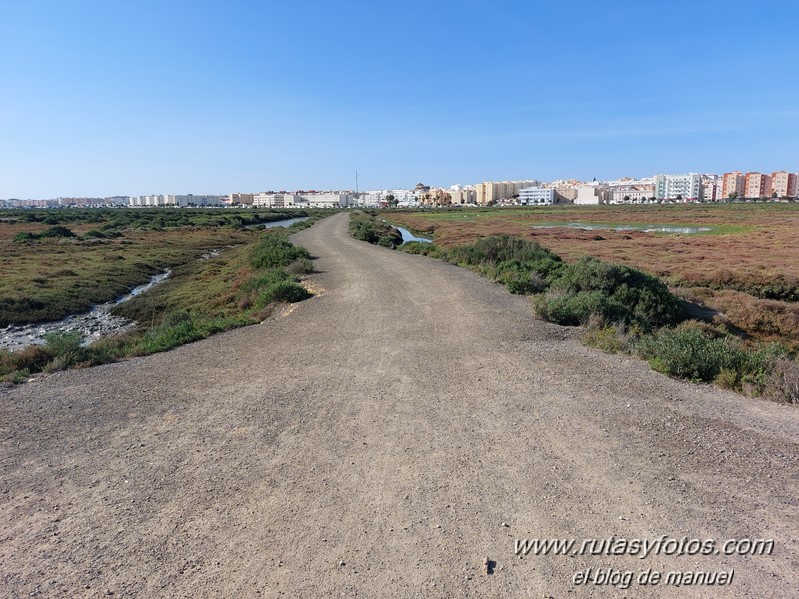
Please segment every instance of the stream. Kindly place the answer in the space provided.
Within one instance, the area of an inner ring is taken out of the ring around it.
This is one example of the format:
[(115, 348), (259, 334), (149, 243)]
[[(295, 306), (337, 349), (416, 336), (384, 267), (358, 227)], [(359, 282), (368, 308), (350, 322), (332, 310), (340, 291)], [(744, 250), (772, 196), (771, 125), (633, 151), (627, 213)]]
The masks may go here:
[[(42, 345), (46, 343), (45, 336), (53, 332), (67, 332), (80, 331), (84, 347), (102, 338), (127, 332), (137, 327), (137, 322), (123, 317), (112, 315), (110, 310), (117, 305), (148, 291), (167, 280), (172, 270), (166, 270), (151, 277), (150, 282), (136, 287), (126, 294), (115, 300), (94, 306), (91, 310), (85, 313), (68, 316), (58, 321), (21, 325), (11, 325), (0, 329), (0, 348), (16, 351), (31, 345)], [(247, 228), (260, 228), (287, 227), (296, 222), (307, 220), (308, 217), (297, 217), (288, 219), (251, 225)], [(220, 254), (221, 249), (214, 249), (202, 255), (198, 260), (207, 260)]]
[[(146, 292), (167, 280), (172, 270), (166, 270), (151, 277), (147, 283), (134, 288), (126, 294), (112, 301), (96, 305), (89, 312), (68, 316), (58, 321), (21, 325), (11, 325), (0, 329), (0, 348), (16, 351), (31, 345), (42, 345), (46, 343), (45, 336), (53, 332), (70, 332), (79, 331), (82, 336), (82, 345), (86, 346), (102, 338), (127, 332), (136, 327), (138, 322), (123, 317), (112, 315), (111, 310), (116, 306)], [(203, 254), (197, 261), (207, 260), (220, 254), (222, 249), (214, 249)]]

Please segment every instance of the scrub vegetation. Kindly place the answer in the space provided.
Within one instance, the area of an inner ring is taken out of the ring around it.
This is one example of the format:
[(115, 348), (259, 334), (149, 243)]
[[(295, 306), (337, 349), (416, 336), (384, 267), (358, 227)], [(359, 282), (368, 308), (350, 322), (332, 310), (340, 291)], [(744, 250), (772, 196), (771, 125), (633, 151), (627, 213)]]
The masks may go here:
[[(119, 238), (132, 242), (128, 245), (102, 246), (105, 251), (94, 250), (95, 246), (52, 247), (49, 240), (31, 250), (50, 257), (56, 249), (63, 251), (70, 257), (59, 273), (51, 287), (59, 292), (48, 296), (39, 293), (48, 286), (32, 287), (30, 301), (57, 306), (60, 297), (79, 298), (73, 305), (80, 306), (113, 298), (166, 267), (172, 267), (172, 274), (163, 284), (114, 308), (112, 313), (136, 320), (140, 325), (132, 332), (104, 339), (82, 348), (80, 334), (55, 333), (48, 336), (46, 344), (33, 346), (14, 352), (0, 349), (0, 381), (24, 381), (31, 373), (99, 364), (127, 357), (151, 354), (236, 327), (260, 322), (269, 316), (278, 303), (302, 301), (311, 295), (300, 283), (302, 276), (314, 270), (308, 251), (287, 241), (290, 234), (310, 225), (311, 219), (286, 229), (278, 227), (264, 230), (247, 229), (241, 225), (181, 225), (174, 231), (151, 232), (122, 228)], [(24, 263), (15, 274), (21, 284), (36, 264), (19, 259)], [(232, 245), (213, 258), (199, 259), (207, 250)], [(84, 223), (76, 222), (76, 236), (85, 239)], [(110, 262), (118, 270), (108, 269), (106, 256), (114, 256)], [(4, 293), (14, 288), (3, 279)], [(6, 294), (0, 300), (14, 306)], [(53, 308), (48, 314), (64, 314)], [(123, 275), (124, 285), (114, 277)], [(20, 318), (33, 312), (20, 312)], [(7, 314), (5, 306), (0, 311)]]
[(61, 210), (0, 211), (0, 311), (0, 326), (59, 320), (68, 315), (88, 311), (93, 305), (113, 300), (136, 286), (147, 282), (151, 276), (167, 269), (192, 262), (211, 249), (220, 249), (228, 246), (252, 243), (259, 233), (248, 226), (309, 214), (302, 211), (152, 209), (67, 209)]
[[(796, 348), (779, 337), (779, 324), (799, 316), (797, 308), (787, 302), (751, 298), (750, 302), (764, 302), (763, 309), (770, 309), (772, 343), (760, 340), (703, 305), (692, 293), (693, 289), (680, 289), (675, 294), (659, 276), (625, 264), (617, 264), (592, 256), (564, 259), (534, 239), (501, 233), (477, 238), (471, 243), (446, 246), (437, 244), (411, 243), (400, 246), (402, 251), (427, 255), (470, 268), (504, 285), (513, 293), (531, 295), (537, 313), (543, 319), (563, 325), (583, 327), (583, 342), (609, 353), (628, 353), (646, 359), (654, 369), (672, 376), (698, 382), (708, 382), (751, 395), (758, 395), (789, 403), (799, 403), (799, 370), (790, 353)], [(745, 303), (733, 301), (740, 292), (725, 290), (734, 294), (728, 301), (744, 314), (733, 312), (738, 323), (752, 316)], [(748, 327), (764, 330), (768, 324), (759, 320)], [(404, 215), (410, 220), (419, 228), (418, 215)], [(458, 211), (457, 216), (470, 217)]]
[(394, 249), (403, 243), (402, 236), (398, 230), (383, 220), (376, 218), (374, 211), (366, 212), (359, 211), (351, 214), (349, 227), (351, 235), (355, 238), (370, 243)]
[[(723, 203), (705, 204), (570, 206), (432, 210), (411, 212), (392, 211), (389, 218), (396, 224), (434, 236), (437, 245), (445, 249), (471, 244), (484, 237), (503, 234), (534, 241), (558, 254), (565, 262), (572, 263), (585, 256), (635, 268), (660, 278), (680, 297), (700, 306), (721, 325), (743, 333), (748, 340), (783, 343), (792, 353), (799, 350), (799, 249), (795, 241), (799, 223), (799, 203)], [(571, 223), (612, 227), (668, 226), (706, 228), (710, 231), (693, 234), (666, 234), (636, 230), (595, 229), (583, 230), (556, 226)]]

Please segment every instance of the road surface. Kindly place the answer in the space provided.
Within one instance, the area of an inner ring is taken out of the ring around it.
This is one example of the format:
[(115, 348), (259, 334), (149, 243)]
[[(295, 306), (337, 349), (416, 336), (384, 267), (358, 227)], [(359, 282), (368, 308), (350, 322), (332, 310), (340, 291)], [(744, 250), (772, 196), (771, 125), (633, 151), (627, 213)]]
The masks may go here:
[[(153, 356), (83, 370), (58, 373), (0, 392), (0, 597), (796, 597), (799, 584), (799, 409), (672, 380), (650, 370), (644, 362), (582, 347), (575, 331), (535, 320), (529, 300), (454, 265), (369, 245), (347, 237), (346, 214), (337, 214), (294, 236), (316, 257), (317, 272), (308, 281), (320, 294), (268, 321)], [(516, 555), (517, 539), (609, 539), (623, 555)], [(733, 577), (724, 586), (639, 584), (641, 572), (709, 572), (722, 576)], [(714, 552), (729, 539), (774, 539), (772, 555), (737, 556)], [(683, 538), (717, 542), (711, 555), (665, 555)], [(634, 555), (617, 540), (660, 540), (660, 549)]]

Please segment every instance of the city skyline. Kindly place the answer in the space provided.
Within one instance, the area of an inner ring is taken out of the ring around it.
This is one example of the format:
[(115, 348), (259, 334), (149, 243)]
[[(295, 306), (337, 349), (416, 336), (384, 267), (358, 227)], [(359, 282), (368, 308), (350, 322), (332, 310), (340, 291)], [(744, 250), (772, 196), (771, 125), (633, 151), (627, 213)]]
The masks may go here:
[(128, 6), (47, 1), (7, 7), (2, 45), (4, 92), (0, 107), (0, 198), (134, 195), (198, 191), (211, 194), (272, 189), (352, 189), (357, 169), (360, 189), (384, 189), (525, 178), (603, 180), (626, 176), (637, 178), (663, 173), (799, 170), (799, 113), (792, 100), (799, 86), (791, 76), (798, 53), (789, 36), (733, 37), (732, 30), (773, 31), (773, 18), (794, 22), (799, 6), (777, 1), (730, 12), (720, 3), (673, 3), (666, 12), (630, 2), (616, 2), (610, 8), (584, 2), (542, 7), (514, 1), (495, 6), (479, 1), (366, 8), (350, 1), (330, 6), (309, 2), (281, 6), (237, 1), (223, 6), (144, 2)]

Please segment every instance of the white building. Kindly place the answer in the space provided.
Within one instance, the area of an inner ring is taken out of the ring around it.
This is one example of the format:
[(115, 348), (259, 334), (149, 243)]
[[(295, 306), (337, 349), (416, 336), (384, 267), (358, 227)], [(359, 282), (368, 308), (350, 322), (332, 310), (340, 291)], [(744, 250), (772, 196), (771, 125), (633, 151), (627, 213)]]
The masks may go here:
[(393, 189), (388, 192), (393, 195), (399, 206), (406, 207), (410, 207), (418, 205), (418, 200), (414, 191), (407, 189)]
[(259, 207), (278, 208), (288, 208), (297, 206), (299, 204), (308, 205), (299, 194), (279, 193), (258, 193), (253, 195), (253, 206)]
[(223, 199), (227, 196), (213, 195), (198, 195), (188, 194), (186, 195), (159, 195), (131, 196), (128, 200), (128, 205), (132, 207), (137, 207), (190, 206), (224, 206)]
[(655, 178), (655, 197), (659, 200), (670, 200), (697, 201), (702, 199), (701, 180), (701, 175), (694, 173), (680, 175), (657, 175)]
[(581, 185), (577, 186), (577, 195), (574, 200), (574, 204), (579, 205), (588, 205), (599, 204), (603, 202), (606, 194), (605, 189), (595, 184), (593, 185)]
[(702, 200), (705, 202), (720, 201), (722, 194), (721, 188), (722, 178), (714, 174), (706, 174), (702, 176), (700, 181), (702, 193)]
[(386, 190), (371, 190), (359, 193), (359, 197), (353, 202), (357, 205), (363, 207), (379, 207), (381, 202), (386, 194)]
[(341, 208), (349, 206), (353, 203), (353, 199), (351, 195), (347, 193), (335, 192), (317, 192), (302, 194), (302, 199), (308, 202), (308, 206), (312, 208)]
[(364, 207), (379, 207), (385, 204), (389, 195), (393, 196), (399, 207), (413, 207), (418, 205), (418, 199), (414, 190), (404, 189), (385, 189), (383, 190), (371, 190), (360, 193), (358, 198), (351, 200), (352, 204)]
[(546, 205), (554, 205), (556, 192), (554, 188), (532, 187), (518, 189), (518, 202), (522, 205), (533, 205), (537, 206)]
[(638, 181), (634, 180), (630, 180), (610, 186), (609, 191), (609, 203), (613, 204), (630, 203), (643, 203), (648, 201), (655, 196), (655, 186), (652, 179)]

